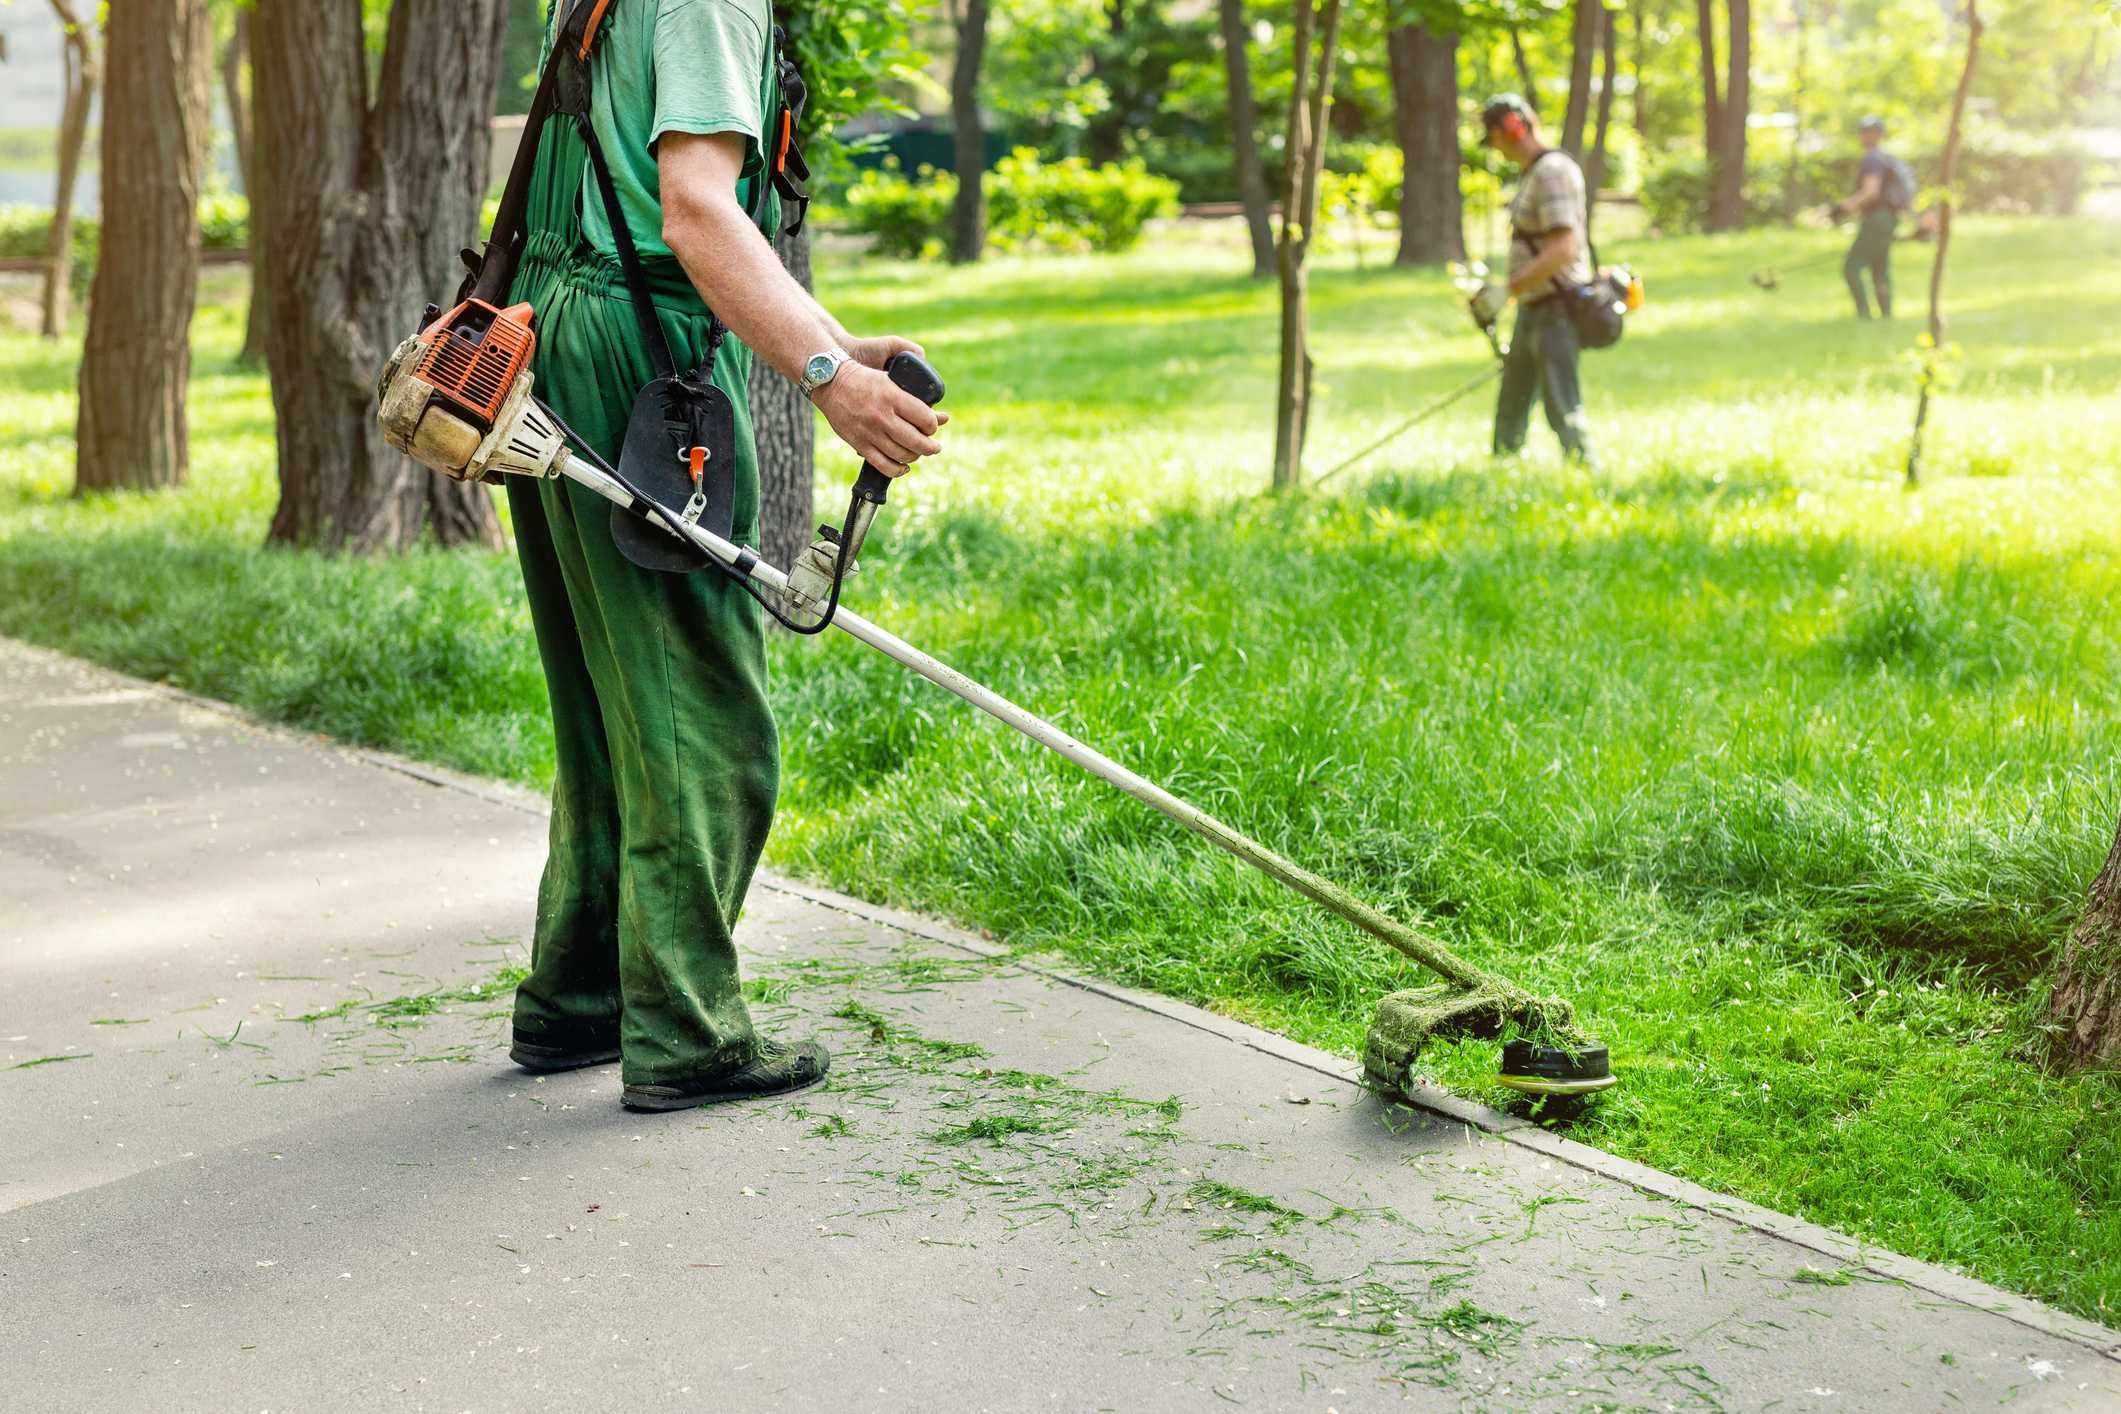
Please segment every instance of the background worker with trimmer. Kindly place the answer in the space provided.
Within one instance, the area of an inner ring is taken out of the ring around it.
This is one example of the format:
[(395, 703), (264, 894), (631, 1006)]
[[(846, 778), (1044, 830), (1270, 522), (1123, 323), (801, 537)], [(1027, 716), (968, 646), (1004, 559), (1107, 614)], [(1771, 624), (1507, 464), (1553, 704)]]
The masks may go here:
[[(828, 1056), (814, 1041), (789, 1046), (756, 1036), (742, 997), (732, 933), (771, 823), (778, 781), (778, 744), (766, 694), (761, 615), (739, 584), (719, 574), (664, 574), (640, 567), (614, 547), (611, 504), (567, 480), (508, 479), (516, 539), (553, 711), (557, 757), (549, 856), (540, 890), (531, 971), (516, 993), (512, 1057), (530, 1069), (559, 1070), (623, 1059), (624, 1102), (636, 1108), (671, 1109), (798, 1088), (824, 1076)], [(582, 134), (566, 120), (545, 123), (511, 297), (537, 309), (536, 388), (591, 449), (617, 460), (636, 400), (657, 373), (650, 352), (710, 377), (735, 465), (720, 469), (733, 538), (757, 543), (758, 472), (745, 391), (753, 351), (803, 386), (841, 439), (887, 476), (940, 449), (933, 436), (945, 418), (879, 371), (909, 340), (852, 337), (784, 270), (766, 235), (780, 221), (772, 177), (788, 140), (782, 96), (794, 77), (779, 64), (769, 0), (572, 0), (594, 12), (586, 117), (611, 181), (600, 182)], [(652, 314), (630, 298), (627, 259), (644, 279)], [(570, 0), (557, 0), (546, 46), (572, 17)]]
[(1523, 448), (1534, 390), (1567, 456), (1582, 462), (1591, 461), (1579, 380), (1580, 341), (1564, 293), (1588, 284), (1594, 275), (1589, 257), (1587, 190), (1581, 167), (1565, 152), (1544, 147), (1539, 138), (1536, 115), (1523, 97), (1505, 93), (1492, 98), (1483, 108), (1484, 140), (1521, 169), (1520, 186), (1510, 208), (1511, 244), (1507, 282), (1489, 280), (1473, 297), (1473, 314), (1486, 326), (1498, 319), (1511, 298), (1518, 300), (1518, 314), (1503, 367), (1494, 428), (1494, 451), (1512, 455)]
[(1912, 173), (1905, 162), (1883, 151), (1882, 143), (1886, 131), (1882, 118), (1864, 117), (1858, 130), (1863, 149), (1856, 191), (1833, 206), (1836, 214), (1854, 214), (1858, 223), (1857, 235), (1844, 260), (1843, 273), (1860, 319), (1872, 317), (1863, 282), (1863, 272), (1869, 271), (1875, 289), (1879, 314), (1889, 319), (1892, 314), (1890, 259), (1900, 213), (1912, 206), (1915, 194)]

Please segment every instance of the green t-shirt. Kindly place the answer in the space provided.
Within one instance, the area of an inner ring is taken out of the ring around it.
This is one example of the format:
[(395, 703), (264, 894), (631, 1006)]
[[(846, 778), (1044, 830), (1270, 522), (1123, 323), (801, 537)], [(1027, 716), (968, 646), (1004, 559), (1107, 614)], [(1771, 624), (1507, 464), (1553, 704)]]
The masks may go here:
[[(772, 56), (770, 0), (614, 0), (591, 63), (591, 122), (605, 153), (629, 228), (643, 260), (672, 258), (664, 239), (656, 143), (665, 133), (741, 133), (748, 141), (739, 195), (748, 208), (764, 167), (762, 149), (768, 116), (780, 103)], [(592, 247), (609, 256), (618, 254), (593, 173), (585, 164), (581, 208), (583, 230)], [(762, 223), (773, 230), (777, 202), (770, 201)], [(552, 20), (548, 20), (547, 47), (553, 42)]]

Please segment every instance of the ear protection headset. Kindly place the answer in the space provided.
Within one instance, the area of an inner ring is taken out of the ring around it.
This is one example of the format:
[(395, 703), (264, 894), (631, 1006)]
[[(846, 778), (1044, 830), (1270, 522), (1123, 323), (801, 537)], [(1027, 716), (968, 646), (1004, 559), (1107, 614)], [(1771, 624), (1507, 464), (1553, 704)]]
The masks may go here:
[(1510, 140), (1521, 140), (1529, 135), (1534, 118), (1528, 103), (1518, 95), (1505, 93), (1493, 97), (1483, 108), (1483, 122), (1488, 134), (1500, 133)]

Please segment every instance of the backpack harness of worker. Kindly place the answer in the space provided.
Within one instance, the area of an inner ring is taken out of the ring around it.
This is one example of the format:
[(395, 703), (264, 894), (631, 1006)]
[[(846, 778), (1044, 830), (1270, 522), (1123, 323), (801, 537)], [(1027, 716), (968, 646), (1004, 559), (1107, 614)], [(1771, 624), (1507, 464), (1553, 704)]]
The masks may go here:
[[(639, 493), (724, 538), (731, 534), (735, 494), (736, 435), (733, 405), (710, 375), (727, 328), (711, 313), (705, 357), (695, 368), (678, 369), (654, 305), (649, 282), (590, 115), (591, 60), (616, 0), (558, 0), (564, 5), (488, 240), (481, 251), (463, 252), (469, 273), (447, 313), (431, 305), (420, 329), (394, 353), (379, 386), (379, 415), (388, 441), (425, 465), (456, 478), (494, 480), (552, 452), (550, 435), (579, 442), (531, 393), (535, 311), (527, 303), (504, 307), (528, 238), (527, 209), (545, 125), (554, 118), (571, 120), (586, 149), (588, 165), (607, 219), (642, 347), (654, 371), (629, 417), (618, 465)], [(772, 193), (781, 194), (790, 232), (799, 228), (805, 214), (807, 165), (795, 139), (807, 88), (787, 55), (785, 32), (774, 28), (774, 61), (781, 99), (769, 129), (766, 168), (754, 179), (750, 212), (755, 222), (767, 217)], [(681, 573), (702, 567), (706, 559), (648, 515), (613, 517), (613, 539), (624, 554), (645, 568)]]
[[(632, 562), (646, 569), (680, 574), (711, 566), (731, 578), (782, 625), (800, 634), (820, 633), (834, 620), (844, 580), (888, 489), (888, 477), (865, 463), (841, 529), (826, 526), (784, 577), (776, 570), (766, 583), (784, 582), (778, 599), (760, 592), (757, 552), (740, 547), (721, 559), (701, 548), (701, 542), (729, 546), (733, 519), (736, 451), (734, 405), (711, 381), (712, 364), (727, 329), (711, 314), (706, 358), (692, 370), (677, 369), (590, 115), (590, 59), (615, 0), (562, 0), (567, 4), (536, 90), (489, 240), (481, 252), (463, 252), (469, 275), (447, 313), (430, 305), (420, 328), (395, 348), (377, 382), (378, 416), (386, 442), (428, 468), (461, 481), (580, 475), (578, 463), (597, 468), (586, 483), (622, 508), (610, 521), (614, 545)], [(535, 311), (527, 302), (503, 307), (528, 238), (526, 211), (544, 125), (553, 117), (571, 118), (584, 143), (653, 378), (635, 399), (617, 465), (606, 462), (534, 392)], [(785, 32), (776, 27), (772, 40), (780, 100), (767, 133), (771, 149), (754, 185), (749, 211), (762, 230), (771, 192), (781, 196), (785, 232), (799, 231), (806, 213), (808, 167), (795, 140), (807, 89), (788, 55)], [(884, 371), (903, 390), (932, 404), (944, 395), (941, 381), (925, 361), (908, 351), (895, 356)]]
[[(1556, 294), (1576, 329), (1580, 347), (1590, 350), (1605, 349), (1619, 342), (1624, 331), (1626, 315), (1640, 308), (1644, 300), (1642, 282), (1627, 266), (1603, 267), (1598, 264), (1595, 244), (1590, 241), (1587, 224), (1583, 235), (1593, 276), (1588, 282), (1568, 287), (1556, 278)], [(1560, 149), (1547, 149), (1526, 167), (1523, 181), (1529, 182), (1533, 170), (1550, 156), (1563, 155)], [(1513, 217), (1512, 228), (1513, 240), (1519, 236)]]

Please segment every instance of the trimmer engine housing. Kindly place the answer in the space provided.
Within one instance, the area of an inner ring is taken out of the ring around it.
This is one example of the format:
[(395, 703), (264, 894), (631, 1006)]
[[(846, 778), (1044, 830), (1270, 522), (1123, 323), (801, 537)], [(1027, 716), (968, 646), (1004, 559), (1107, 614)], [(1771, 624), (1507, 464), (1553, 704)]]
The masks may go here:
[(531, 358), (536, 345), (530, 304), (502, 308), (469, 298), (400, 344), (384, 368), (378, 384), (379, 418), (387, 442), (423, 465), (458, 480), (475, 480), (506, 474), (555, 476), (567, 454), (562, 434), (532, 396)]

